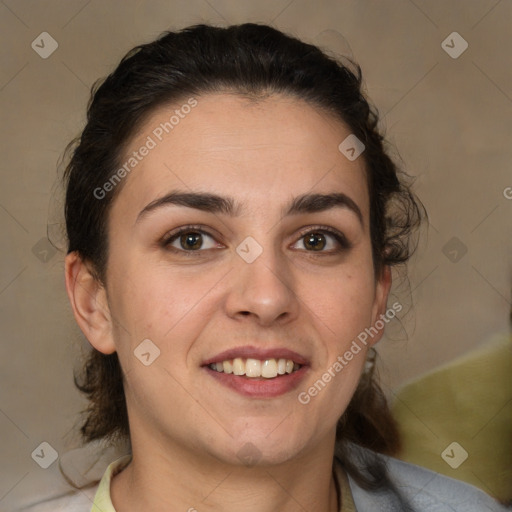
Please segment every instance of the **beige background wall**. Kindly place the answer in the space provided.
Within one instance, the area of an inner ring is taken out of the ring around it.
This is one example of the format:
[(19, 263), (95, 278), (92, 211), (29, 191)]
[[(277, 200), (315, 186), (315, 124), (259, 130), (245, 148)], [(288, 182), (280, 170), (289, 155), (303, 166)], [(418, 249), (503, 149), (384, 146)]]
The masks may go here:
[[(63, 255), (54, 251), (45, 240), (49, 206), (56, 174), (56, 164), (67, 142), (80, 131), (91, 84), (108, 73), (130, 47), (155, 38), (161, 31), (200, 22), (227, 24), (249, 21), (265, 22), (338, 52), (351, 53), (363, 69), (369, 95), (381, 111), (390, 141), (397, 146), (407, 171), (417, 177), (416, 190), (426, 205), (431, 222), (410, 269), (413, 310), (402, 321), (408, 336), (396, 322), (379, 346), (383, 359), (383, 378), (391, 391), (403, 383), (482, 344), (494, 334), (507, 331), (511, 297), (512, 183), (511, 160), (512, 68), (510, 64), (512, 2), (489, 0), (420, 0), (352, 1), (268, 0), (253, 2), (226, 0), (117, 1), (83, 0), (50, 1), (6, 0), (0, 3), (0, 109), (2, 117), (0, 144), (0, 213), (1, 245), (0, 254), (1, 376), (0, 399), (0, 507), (47, 481), (57, 465), (45, 471), (35, 464), (30, 453), (44, 440), (61, 453), (78, 444), (70, 431), (84, 402), (72, 386), (72, 368), (82, 342), (68, 306), (63, 283)], [(454, 60), (440, 45), (455, 30), (469, 43), (467, 50)], [(58, 49), (45, 60), (30, 45), (44, 31), (57, 41)]]

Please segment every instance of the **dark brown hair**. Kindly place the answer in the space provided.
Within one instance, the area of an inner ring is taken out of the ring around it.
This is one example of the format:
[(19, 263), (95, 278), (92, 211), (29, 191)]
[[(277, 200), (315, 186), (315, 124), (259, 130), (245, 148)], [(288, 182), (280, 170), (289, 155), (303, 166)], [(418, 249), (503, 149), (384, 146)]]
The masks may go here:
[[(121, 164), (123, 151), (144, 120), (160, 106), (203, 94), (231, 91), (254, 100), (273, 93), (280, 93), (301, 99), (345, 123), (365, 146), (363, 155), (370, 199), (370, 229), (375, 274), (379, 274), (385, 266), (397, 265), (408, 261), (412, 248), (410, 236), (421, 220), (422, 207), (407, 185), (407, 175), (399, 170), (388, 154), (383, 137), (379, 131), (377, 111), (370, 106), (362, 90), (362, 79), (360, 67), (348, 60), (344, 63), (328, 56), (318, 48), (265, 25), (243, 24), (224, 28), (196, 25), (177, 32), (167, 32), (154, 41), (134, 48), (121, 61), (115, 71), (93, 89), (87, 112), (87, 123), (81, 135), (68, 147), (71, 157), (65, 173), (66, 195), (65, 211), (68, 240), (68, 252), (77, 251), (83, 259), (91, 264), (98, 279), (105, 284), (108, 255), (107, 218), (114, 199), (122, 187), (122, 183), (100, 200), (93, 193), (112, 177)], [(75, 384), (90, 400), (81, 432), (84, 440), (129, 438), (129, 427), (121, 370), (117, 354), (105, 355), (93, 349), (79, 375), (75, 375)], [(350, 404), (340, 420), (337, 431), (337, 452), (342, 460), (344, 443), (349, 441), (382, 453), (392, 454), (398, 448), (398, 433), (384, 396), (373, 374), (373, 369), (363, 375)], [(369, 487), (373, 484), (346, 461), (346, 466), (355, 478)]]

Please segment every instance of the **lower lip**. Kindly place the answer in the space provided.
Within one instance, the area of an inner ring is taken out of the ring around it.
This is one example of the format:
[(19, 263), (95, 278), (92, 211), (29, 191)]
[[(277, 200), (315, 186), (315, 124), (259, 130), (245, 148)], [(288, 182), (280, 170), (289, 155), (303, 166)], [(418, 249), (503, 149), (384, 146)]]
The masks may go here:
[(254, 398), (270, 398), (280, 396), (297, 388), (308, 370), (308, 366), (303, 366), (298, 370), (292, 373), (269, 379), (263, 378), (251, 378), (218, 372), (206, 366), (204, 369), (215, 379), (223, 385), (232, 389), (242, 395)]

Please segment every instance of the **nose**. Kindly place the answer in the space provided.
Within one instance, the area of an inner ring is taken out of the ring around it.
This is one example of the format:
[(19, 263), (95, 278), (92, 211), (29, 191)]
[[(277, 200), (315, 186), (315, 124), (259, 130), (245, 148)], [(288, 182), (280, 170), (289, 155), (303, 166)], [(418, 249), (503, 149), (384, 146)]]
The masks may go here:
[(227, 313), (231, 318), (239, 320), (251, 319), (262, 326), (268, 326), (276, 324), (282, 325), (289, 322), (297, 317), (300, 304), (295, 291), (295, 282), (292, 270), (284, 257), (269, 249), (265, 249), (253, 262), (249, 263), (235, 253), (235, 267), (231, 273), (229, 292), (226, 302)]

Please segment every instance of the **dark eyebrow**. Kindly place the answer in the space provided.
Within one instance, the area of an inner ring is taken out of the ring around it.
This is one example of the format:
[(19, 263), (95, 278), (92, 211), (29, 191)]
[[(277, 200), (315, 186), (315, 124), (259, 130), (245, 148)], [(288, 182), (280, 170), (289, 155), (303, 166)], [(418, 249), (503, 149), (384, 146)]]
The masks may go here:
[[(234, 199), (229, 197), (224, 197), (210, 193), (173, 191), (168, 194), (149, 203), (139, 214), (136, 221), (137, 222), (148, 213), (158, 208), (168, 205), (177, 205), (196, 209), (215, 214), (224, 214), (230, 216), (238, 216), (242, 210), (242, 205), (236, 203)], [(328, 210), (337, 207), (346, 208), (355, 213), (359, 221), (363, 226), (363, 217), (360, 209), (356, 203), (348, 196), (342, 193), (331, 193), (329, 194), (304, 194), (294, 198), (291, 202), (288, 207), (284, 209), (284, 216), (319, 212)]]
[(209, 193), (191, 192), (173, 191), (164, 196), (149, 203), (138, 215), (136, 222), (139, 222), (143, 216), (152, 211), (163, 206), (170, 205), (177, 205), (200, 210), (212, 213), (220, 213), (231, 216), (237, 216), (239, 213), (239, 209), (235, 207), (235, 201), (231, 198)]
[(355, 213), (359, 221), (363, 226), (363, 216), (361, 211), (357, 204), (350, 197), (343, 193), (331, 193), (329, 194), (304, 194), (293, 199), (285, 215), (290, 215), (308, 213), (312, 213), (324, 211), (337, 207), (346, 208)]

